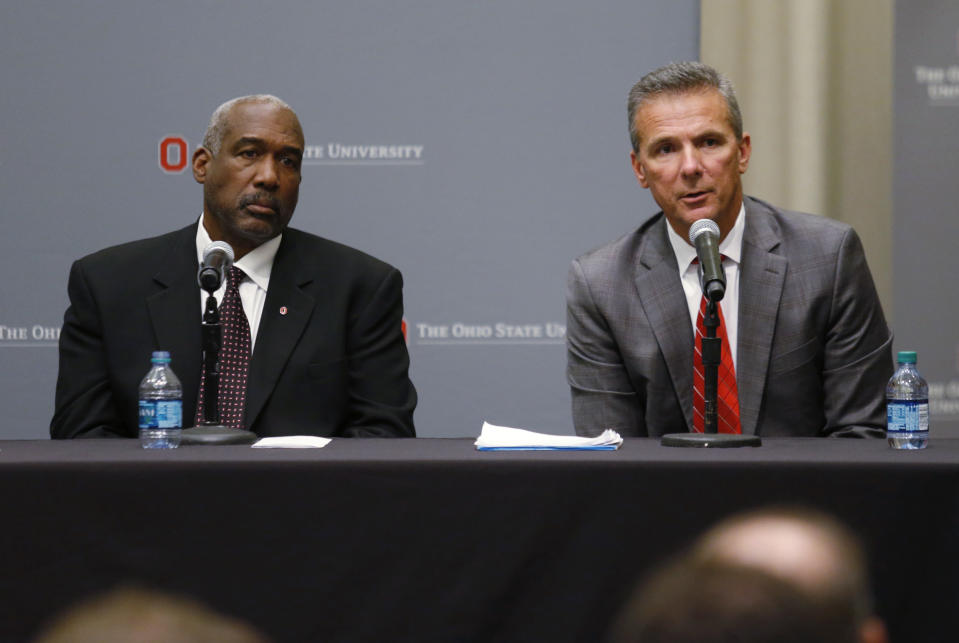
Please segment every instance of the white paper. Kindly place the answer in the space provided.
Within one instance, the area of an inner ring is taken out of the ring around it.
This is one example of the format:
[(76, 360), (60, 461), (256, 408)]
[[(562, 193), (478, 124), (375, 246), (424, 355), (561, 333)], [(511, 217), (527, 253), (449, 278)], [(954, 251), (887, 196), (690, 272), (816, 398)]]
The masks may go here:
[(262, 438), (252, 444), (252, 448), (321, 448), (330, 443), (331, 439), (322, 437), (300, 435), (298, 436), (283, 436)]
[(567, 448), (572, 449), (581, 448), (585, 449), (600, 447), (618, 446), (622, 444), (622, 437), (615, 431), (608, 429), (598, 436), (590, 437), (545, 434), (521, 429), (492, 425), (484, 421), (480, 435), (474, 443), (477, 448)]

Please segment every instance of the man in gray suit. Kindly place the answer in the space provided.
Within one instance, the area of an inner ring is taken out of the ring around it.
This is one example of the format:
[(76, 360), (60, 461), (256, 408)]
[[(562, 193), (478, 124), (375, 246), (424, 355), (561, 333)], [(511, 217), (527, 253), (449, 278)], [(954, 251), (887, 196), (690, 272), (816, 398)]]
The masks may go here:
[(649, 73), (631, 89), (628, 105), (632, 166), (639, 183), (650, 191), (662, 211), (629, 234), (572, 261), (567, 292), (568, 379), (571, 389), (574, 425), (578, 434), (593, 435), (609, 427), (627, 436), (651, 436), (694, 430), (694, 331), (701, 295), (694, 249), (687, 239), (691, 223), (707, 217), (718, 224), (727, 288), (722, 307), (737, 389), (740, 432), (768, 436), (884, 436), (884, 387), (893, 370), (892, 341), (858, 237), (850, 227), (822, 217), (786, 211), (743, 194), (741, 178), (749, 163), (751, 144), (730, 82), (715, 70), (699, 62), (675, 63)]

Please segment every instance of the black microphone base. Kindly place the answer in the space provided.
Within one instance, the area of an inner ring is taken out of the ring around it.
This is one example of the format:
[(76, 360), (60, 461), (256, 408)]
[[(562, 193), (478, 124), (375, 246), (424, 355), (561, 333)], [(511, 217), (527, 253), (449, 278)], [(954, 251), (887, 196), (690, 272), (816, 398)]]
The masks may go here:
[(213, 445), (252, 444), (258, 437), (255, 433), (240, 429), (218, 425), (199, 425), (199, 426), (182, 430), (181, 445)]
[(678, 447), (719, 448), (757, 447), (762, 445), (760, 436), (752, 435), (717, 433), (693, 433), (677, 433), (664, 435), (661, 439), (661, 446)]

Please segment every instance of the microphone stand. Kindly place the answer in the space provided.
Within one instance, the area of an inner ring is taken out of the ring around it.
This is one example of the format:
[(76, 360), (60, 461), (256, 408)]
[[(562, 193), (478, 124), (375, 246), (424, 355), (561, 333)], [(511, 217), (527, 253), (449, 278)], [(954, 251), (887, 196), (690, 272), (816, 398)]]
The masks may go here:
[(704, 433), (713, 434), (718, 434), (718, 415), (717, 411), (718, 383), (718, 367), (721, 362), (722, 340), (716, 337), (716, 332), (720, 322), (716, 304), (712, 299), (708, 299), (704, 321), (706, 333), (701, 339), (701, 351), (704, 374)]
[(225, 444), (250, 444), (256, 440), (256, 434), (246, 430), (224, 426), (220, 422), (218, 399), (220, 370), (219, 366), (219, 354), (222, 343), (222, 328), (214, 294), (215, 290), (207, 290), (208, 295), (201, 324), (204, 378), (203, 419), (197, 426), (182, 431), (181, 444), (198, 444), (202, 445)]
[[(667, 434), (662, 437), (661, 446), (722, 448), (752, 446), (761, 446), (761, 438), (756, 435), (718, 433), (717, 399), (718, 395), (718, 370), (722, 356), (722, 340), (715, 335), (720, 322), (717, 304), (711, 297), (707, 297), (707, 304), (704, 319), (705, 335), (701, 337), (701, 351), (704, 373), (704, 433), (695, 432)], [(722, 299), (722, 291), (716, 300)]]

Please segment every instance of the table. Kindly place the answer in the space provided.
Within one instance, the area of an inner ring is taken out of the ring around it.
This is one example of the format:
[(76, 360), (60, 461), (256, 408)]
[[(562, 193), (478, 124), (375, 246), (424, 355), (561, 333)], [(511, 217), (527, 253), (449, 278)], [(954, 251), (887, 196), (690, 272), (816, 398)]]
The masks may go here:
[(0, 504), (3, 514), (0, 585), (0, 640), (24, 640), (49, 616), (80, 598), (129, 581), (198, 598), (218, 610), (245, 618), (280, 641), (597, 641), (639, 576), (690, 542), (703, 529), (732, 512), (773, 503), (799, 503), (824, 509), (840, 517), (865, 539), (881, 611), (896, 641), (947, 641), (959, 628), (959, 563), (953, 551), (959, 541), (959, 440), (935, 439), (925, 452), (893, 452), (881, 441), (845, 439), (766, 439), (761, 448), (712, 450), (667, 448), (650, 439), (628, 439), (617, 452), (475, 452), (469, 439), (337, 439), (321, 450), (259, 450), (241, 446), (183, 447), (174, 451), (143, 451), (135, 440), (0, 441)]

